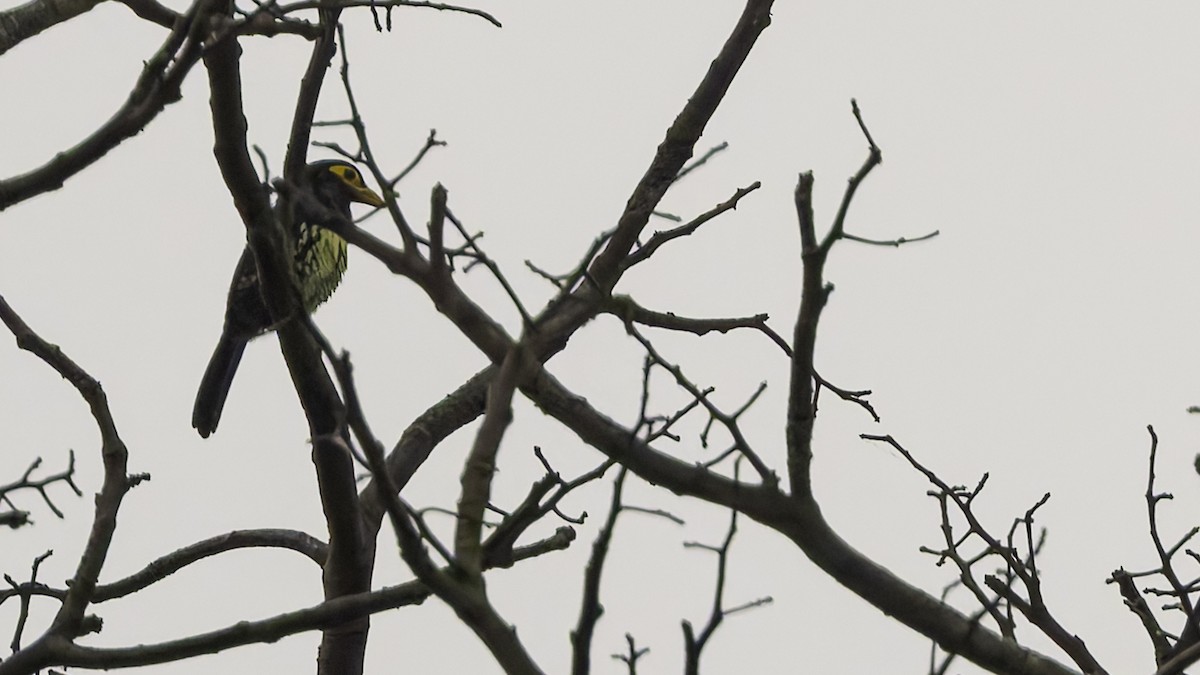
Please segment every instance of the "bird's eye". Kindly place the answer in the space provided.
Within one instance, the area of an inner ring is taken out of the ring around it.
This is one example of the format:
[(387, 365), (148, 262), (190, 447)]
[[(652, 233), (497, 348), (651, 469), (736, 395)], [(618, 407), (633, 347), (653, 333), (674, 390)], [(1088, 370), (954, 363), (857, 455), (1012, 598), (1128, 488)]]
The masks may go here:
[(344, 170), (343, 177), (345, 180), (351, 183), (357, 183), (359, 179), (357, 172), (353, 169), (348, 168)]

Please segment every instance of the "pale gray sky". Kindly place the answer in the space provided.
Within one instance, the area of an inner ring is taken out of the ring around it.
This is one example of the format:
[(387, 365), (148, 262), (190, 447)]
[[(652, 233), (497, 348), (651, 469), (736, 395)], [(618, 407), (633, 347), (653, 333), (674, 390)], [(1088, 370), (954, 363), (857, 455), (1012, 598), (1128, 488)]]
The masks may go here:
[[(839, 243), (827, 273), (836, 287), (819, 336), (818, 370), (841, 387), (871, 388), (883, 422), (825, 398), (817, 436), (816, 482), (825, 513), (853, 545), (935, 595), (953, 574), (916, 550), (940, 538), (926, 483), (895, 452), (857, 440), (859, 432), (891, 433), (950, 482), (969, 484), (992, 472), (980, 510), (998, 532), (1048, 490), (1054, 495), (1039, 515), (1051, 534), (1042, 562), (1050, 608), (1115, 673), (1151, 671), (1150, 644), (1106, 577), (1115, 567), (1151, 567), (1143, 500), (1149, 423), (1160, 433), (1160, 488), (1177, 495), (1162, 515), (1165, 529), (1180, 534), (1199, 520), (1200, 480), (1189, 467), (1200, 446), (1200, 418), (1184, 411), (1200, 401), (1200, 264), (1199, 6), (1191, 2), (994, 3), (862, 1), (781, 4), (700, 145), (731, 147), (669, 194), (663, 206), (686, 217), (704, 211), (757, 179), (764, 188), (624, 282), (622, 288), (653, 308), (709, 316), (770, 312), (775, 329), (790, 336), (799, 292), (799, 243), (791, 195), (799, 171), (815, 171), (818, 221), (825, 225), (867, 149), (848, 108), (855, 96), (885, 157), (853, 204), (848, 230), (881, 240), (941, 230), (938, 239), (897, 250)], [(227, 282), (245, 237), (212, 159), (206, 83), (199, 67), (184, 86), (184, 99), (63, 189), (0, 213), (0, 291), (28, 322), (102, 381), (131, 454), (130, 469), (154, 474), (127, 498), (104, 579), (114, 579), (177, 547), (233, 528), (290, 527), (324, 535), (301, 414), (272, 336), (249, 347), (216, 437), (202, 442), (188, 424), (195, 388), (219, 331)], [(669, 124), (728, 35), (740, 2), (540, 2), (478, 3), (498, 16), (503, 30), (466, 16), (422, 10), (396, 11), (396, 31), (377, 35), (363, 11), (348, 16), (353, 76), (377, 154), (393, 171), (405, 165), (433, 127), (450, 146), (435, 150), (400, 190), (410, 221), (424, 222), (431, 185), (447, 185), (451, 207), (483, 240), (534, 309), (550, 291), (521, 261), (565, 271), (616, 217)], [(790, 544), (745, 520), (733, 551), (729, 603), (773, 595), (774, 605), (730, 618), (705, 652), (707, 672), (924, 673), (928, 643), (827, 579)], [(83, 137), (116, 110), (165, 31), (106, 3), (0, 57), (0, 176), (24, 172)], [(335, 344), (351, 351), (371, 424), (386, 441), (485, 362), (418, 291), (356, 251), (346, 282), (316, 318)], [(680, 618), (706, 618), (715, 561), (681, 542), (721, 540), (727, 514), (637, 484), (629, 499), (680, 514), (686, 527), (632, 514), (622, 521), (605, 585), (605, 614), (595, 643), (596, 673), (624, 672), (607, 654), (623, 650), (626, 631), (651, 648), (645, 672), (676, 672), (681, 662)], [(0, 337), (0, 483), (17, 475), (35, 455), (55, 470), (75, 448), (85, 499), (58, 494), (64, 522), (24, 495), (38, 526), (3, 534), (0, 569), (20, 578), (34, 555), (53, 547), (41, 578), (56, 584), (71, 573), (84, 539), (99, 471), (94, 425), (76, 394), (44, 365)], [(98, 606), (106, 630), (88, 643), (116, 646), (165, 640), (320, 602), (319, 571), (293, 553), (248, 551), (193, 566), (134, 598)], [(581, 571), (608, 499), (606, 484), (568, 499), (567, 510), (592, 514), (573, 549), (488, 576), (494, 600), (547, 672), (565, 672)], [(660, 347), (732, 407), (765, 379), (771, 388), (752, 414), (751, 439), (782, 472), (786, 359), (761, 335), (662, 338)], [(433, 600), (374, 618), (368, 670), (381, 673), (403, 658), (413, 673), (495, 672), (485, 648)], [(601, 319), (581, 332), (550, 370), (619, 421), (635, 420), (641, 354), (615, 321)], [(247, 41), (244, 62), (250, 135), (280, 168), (295, 85), (307, 59), (307, 42), (285, 36)], [(524, 403), (503, 451), (495, 501), (511, 506), (538, 475), (534, 443), (568, 476), (600, 458)], [(153, 668), (155, 674), (310, 671), (318, 635)], [(469, 433), (447, 441), (405, 494), (417, 505), (452, 507)], [(515, 315), (489, 278), (476, 270), (466, 284), (513, 327)], [(406, 578), (395, 557), (383, 552), (378, 584)], [(330, 119), (345, 114), (340, 89), (328, 85), (322, 108)], [(709, 457), (691, 436), (677, 450), (681, 458)], [(658, 388), (664, 411), (681, 398), (664, 379)], [(15, 607), (0, 607), (0, 626), (11, 626)]]

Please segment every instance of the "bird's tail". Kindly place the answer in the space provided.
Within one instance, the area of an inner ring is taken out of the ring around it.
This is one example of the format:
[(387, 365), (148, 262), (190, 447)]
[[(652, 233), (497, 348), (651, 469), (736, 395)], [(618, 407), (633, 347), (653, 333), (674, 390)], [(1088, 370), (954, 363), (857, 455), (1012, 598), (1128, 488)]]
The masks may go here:
[(227, 332), (223, 332), (204, 374), (198, 390), (193, 410), (192, 425), (199, 433), (201, 437), (206, 438), (216, 430), (224, 404), (247, 342), (230, 336)]

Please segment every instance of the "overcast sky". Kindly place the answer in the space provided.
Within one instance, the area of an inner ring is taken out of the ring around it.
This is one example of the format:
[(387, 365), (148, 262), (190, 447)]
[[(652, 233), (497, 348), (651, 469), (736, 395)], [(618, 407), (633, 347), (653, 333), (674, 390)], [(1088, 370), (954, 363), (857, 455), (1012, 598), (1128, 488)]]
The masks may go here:
[[(1199, 5), (1192, 2), (1129, 3), (909, 2), (881, 1), (782, 3), (699, 145), (730, 147), (668, 194), (662, 208), (690, 218), (756, 180), (764, 185), (732, 212), (662, 252), (619, 287), (652, 308), (698, 317), (770, 313), (775, 329), (790, 336), (799, 294), (799, 243), (791, 195), (799, 171), (815, 172), (818, 222), (829, 224), (846, 180), (867, 154), (848, 101), (855, 96), (885, 158), (855, 199), (847, 230), (879, 240), (941, 231), (939, 238), (896, 250), (843, 242), (834, 249), (827, 276), (836, 286), (819, 337), (817, 369), (840, 387), (870, 388), (883, 423), (827, 398), (818, 423), (814, 481), (826, 515), (850, 543), (935, 595), (953, 574), (917, 549), (940, 541), (935, 505), (922, 478), (893, 451), (858, 440), (858, 433), (890, 433), (951, 483), (972, 484), (992, 472), (979, 511), (999, 533), (1047, 491), (1054, 496), (1038, 515), (1051, 532), (1041, 565), (1049, 607), (1115, 673), (1152, 671), (1151, 645), (1106, 578), (1115, 567), (1152, 567), (1143, 498), (1150, 423), (1160, 432), (1160, 488), (1176, 495), (1161, 517), (1172, 537), (1199, 523), (1200, 480), (1190, 466), (1200, 444), (1200, 362), (1200, 138)], [(127, 497), (103, 582), (131, 573), (158, 555), (233, 528), (293, 527), (325, 537), (303, 420), (273, 336), (249, 347), (216, 436), (203, 442), (189, 426), (193, 393), (220, 331), (225, 291), (245, 236), (215, 166), (204, 72), (194, 70), (180, 103), (63, 188), (0, 213), (0, 292), (26, 320), (102, 382), (131, 455), (129, 469), (154, 475)], [(377, 35), (363, 11), (347, 16), (356, 91), (381, 161), (392, 172), (406, 164), (433, 127), (445, 141), (400, 188), (409, 220), (421, 224), (434, 183), (448, 187), (451, 207), (502, 265), (530, 308), (538, 308), (552, 289), (524, 269), (525, 258), (555, 272), (571, 268), (599, 231), (611, 227), (669, 124), (715, 56), (742, 7), (736, 2), (522, 2), (479, 2), (505, 24), (501, 30), (469, 16), (416, 9), (395, 12), (395, 31)], [(745, 520), (731, 555), (730, 605), (772, 595), (775, 604), (731, 617), (706, 652), (707, 672), (924, 673), (928, 643), (835, 584), (781, 538)], [(0, 57), (0, 176), (22, 173), (84, 137), (118, 107), (165, 33), (112, 2)], [(385, 441), (486, 362), (416, 288), (354, 251), (345, 283), (316, 319), (335, 344), (351, 351), (370, 422)], [(632, 513), (619, 524), (595, 649), (596, 672), (617, 674), (626, 631), (651, 648), (645, 672), (675, 672), (682, 662), (679, 620), (707, 617), (715, 561), (682, 541), (720, 542), (727, 514), (633, 483), (629, 501), (681, 515), (686, 527)], [(30, 495), (19, 496), (38, 526), (1, 534), (0, 569), (21, 579), (34, 555), (55, 549), (40, 578), (57, 585), (72, 572), (84, 539), (100, 474), (95, 427), (79, 397), (46, 366), (0, 337), (0, 483), (16, 477), (36, 455), (55, 471), (76, 450), (83, 500), (58, 491), (60, 522)], [(165, 640), (320, 602), (319, 569), (292, 553), (248, 550), (196, 565), (132, 598), (96, 608), (107, 624), (91, 644), (119, 646)], [(489, 591), (546, 672), (565, 672), (582, 568), (608, 501), (607, 483), (567, 500), (567, 511), (591, 513), (571, 550), (489, 575)], [(732, 408), (766, 380), (769, 392), (750, 414), (751, 441), (782, 471), (787, 359), (759, 334), (664, 337), (659, 346)], [(368, 672), (384, 672), (402, 659), (413, 673), (496, 672), (486, 650), (439, 602), (374, 617)], [(550, 370), (618, 421), (636, 420), (641, 352), (614, 320), (600, 319), (581, 332)], [(295, 89), (309, 48), (299, 37), (246, 39), (243, 62), (250, 134), (280, 170)], [(540, 472), (530, 448), (539, 444), (564, 476), (586, 471), (601, 457), (523, 403), (501, 456), (494, 501), (511, 507)], [(153, 669), (154, 673), (305, 672), (313, 668), (317, 633)], [(447, 440), (405, 493), (418, 506), (453, 507), (469, 432)], [(494, 283), (477, 270), (465, 284), (511, 328), (517, 317)], [(377, 585), (407, 578), (388, 546), (381, 546)], [(323, 116), (345, 116), (342, 92), (327, 85)], [(683, 399), (664, 379), (655, 392), (664, 413)], [(675, 452), (702, 462), (695, 426)], [(0, 607), (0, 626), (12, 625), (15, 606)]]

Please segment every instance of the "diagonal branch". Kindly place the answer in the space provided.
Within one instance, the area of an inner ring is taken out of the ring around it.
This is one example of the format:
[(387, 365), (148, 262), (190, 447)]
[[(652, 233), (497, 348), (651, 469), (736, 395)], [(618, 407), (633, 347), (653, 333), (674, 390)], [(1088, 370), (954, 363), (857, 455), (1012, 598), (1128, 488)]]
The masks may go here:
[(882, 155), (863, 122), (857, 103), (852, 99), (852, 112), (868, 142), (869, 150), (867, 159), (848, 183), (832, 227), (822, 241), (818, 242), (813, 211), (812, 193), (814, 180), (811, 172), (801, 173), (795, 192), (795, 202), (802, 244), (802, 295), (792, 342), (795, 353), (792, 362), (787, 420), (788, 471), (792, 492), (803, 500), (811, 498), (812, 433), (817, 412), (816, 401), (814, 357), (817, 331), (822, 311), (833, 288), (824, 279), (824, 267), (832, 246), (842, 237), (847, 212), (858, 187), (876, 165), (882, 161)]
[[(713, 551), (718, 555), (717, 575), (712, 606), (708, 620), (698, 635), (689, 620), (683, 620), (682, 624), (685, 640), (685, 661), (684, 672), (688, 675), (698, 675), (700, 671), (700, 660), (704, 648), (728, 615), (736, 612), (769, 604), (774, 600), (767, 596), (733, 607), (726, 607), (724, 598), (729, 556), (733, 539), (737, 530), (738, 511), (731, 509), (729, 526), (722, 544), (717, 547), (699, 544), (692, 544), (685, 542), (685, 546)], [(734, 464), (734, 479), (738, 478), (738, 463)]]
[(468, 583), (482, 588), (483, 555), (481, 533), (484, 512), (489, 501), (492, 481), (496, 471), (496, 457), (505, 432), (512, 419), (512, 400), (523, 359), (521, 346), (519, 342), (510, 352), (500, 367), (498, 375), (489, 386), (485, 415), (463, 469), (455, 541), (455, 558)]
[[(243, 645), (275, 642), (285, 637), (312, 630), (328, 630), (382, 611), (423, 603), (430, 595), (430, 589), (419, 581), (412, 581), (373, 591), (344, 596), (309, 607), (254, 621), (241, 621), (221, 629), (160, 643), (114, 648), (97, 648), (66, 643), (56, 646), (55, 665), (93, 669), (126, 668), (178, 661), (206, 654), (213, 654)], [(519, 561), (567, 548), (570, 539), (557, 534), (543, 541), (514, 551), (514, 560)], [(0, 673), (25, 673), (33, 671), (22, 668), (28, 661), (15, 657), (0, 663)]]
[(315, 113), (325, 75), (330, 65), (336, 49), (335, 33), (341, 8), (327, 8), (323, 5), (321, 10), (320, 35), (314, 42), (307, 67), (301, 81), (300, 88), (293, 114), (293, 118), (283, 170), (285, 179), (295, 182), (306, 163), (306, 155)]
[[(268, 203), (253, 166), (247, 147), (239, 61), (240, 47), (234, 37), (214, 43), (205, 59), (209, 74), (216, 155), (222, 174), (247, 228), (247, 238), (257, 266), (264, 301), (277, 328), (281, 349), (308, 422), (320, 497), (329, 532), (329, 553), (323, 576), (325, 596), (329, 599), (370, 590), (371, 567), (358, 500), (354, 468), (346, 442), (345, 410), (321, 357), (321, 350), (306, 321), (296, 319), (304, 316), (291, 276), (291, 267), (283, 232), (291, 223), (280, 223)], [(325, 632), (318, 658), (318, 673), (361, 673), (369, 625), (364, 617), (352, 625)], [(292, 217), (286, 196), (278, 214), (284, 219)], [(289, 153), (288, 162), (303, 161), (303, 154)], [(298, 111), (296, 124), (302, 127), (307, 123)]]
[(31, 38), (50, 28), (87, 12), (94, 8), (101, 0), (31, 0), (23, 4), (0, 12), (0, 56), (24, 40)]
[(549, 305), (539, 320), (540, 342), (531, 345), (535, 353), (561, 349), (566, 337), (592, 318), (597, 310), (596, 301), (612, 291), (625, 269), (624, 263), (645, 227), (652, 213), (693, 153), (696, 144), (761, 33), (769, 25), (772, 0), (747, 0), (737, 23), (701, 81), (667, 131), (651, 163), (631, 194), (612, 234), (601, 251), (590, 263), (585, 276), (593, 283), (582, 285), (573, 293)]
[(681, 367), (668, 361), (656, 350), (651, 342), (643, 336), (631, 324), (627, 324), (627, 332), (643, 346), (652, 362), (658, 364), (671, 374), (679, 386), (687, 392), (706, 409), (712, 419), (721, 423), (733, 440), (735, 449), (750, 462), (760, 477), (763, 485), (774, 488), (779, 482), (778, 477), (754, 451), (742, 432), (737, 419), (762, 392), (762, 386), (758, 391), (741, 410), (731, 415), (723, 412), (708, 398), (708, 391), (703, 391), (683, 374)]
[(605, 304), (605, 311), (611, 313), (621, 319), (648, 326), (677, 331), (688, 332), (701, 336), (714, 331), (723, 333), (740, 328), (747, 328), (758, 330), (774, 342), (787, 356), (791, 356), (792, 350), (785, 340), (766, 323), (770, 317), (765, 313), (747, 317), (719, 318), (714, 319), (685, 317), (669, 312), (659, 312), (643, 307), (628, 295), (614, 295)]
[(583, 441), (627, 467), (643, 479), (680, 495), (697, 497), (711, 503), (734, 509), (789, 538), (823, 571), (871, 604), (944, 647), (994, 672), (1019, 673), (1023, 675), (1065, 675), (1074, 672), (1054, 660), (1000, 637), (951, 607), (901, 579), (854, 549), (831, 528), (812, 499), (798, 500), (771, 487), (739, 482), (677, 459), (653, 448), (636, 434), (594, 409), (584, 398), (573, 393), (542, 368), (521, 384), (521, 391), (542, 410), (576, 433)]
[(131, 487), (150, 477), (144, 474), (133, 476), (127, 474), (128, 451), (118, 433), (104, 392), (99, 383), (68, 357), (58, 346), (48, 343), (33, 331), (0, 296), (0, 319), (16, 338), (18, 346), (40, 358), (73, 386), (88, 405), (100, 432), (104, 477), (100, 492), (96, 497), (96, 507), (90, 534), (61, 607), (44, 635), (0, 665), (0, 672), (23, 672), (22, 668), (34, 669), (49, 664), (61, 647), (80, 635), (98, 628), (94, 620), (85, 617), (84, 612), (93, 599), (98, 578), (106, 559), (116, 528), (116, 516), (125, 495)]
[(607, 518), (596, 537), (585, 570), (580, 615), (575, 628), (571, 631), (570, 638), (572, 649), (572, 675), (588, 675), (591, 670), (591, 647), (596, 625), (604, 612), (600, 599), (600, 583), (609, 552), (613, 534), (618, 516), (623, 509), (622, 500), (622, 492), (628, 469), (621, 466), (614, 481), (610, 508)]
[(121, 143), (139, 133), (169, 104), (180, 100), (182, 81), (201, 57), (211, 17), (224, 0), (195, 0), (160, 48), (146, 63), (140, 76), (126, 101), (113, 116), (77, 145), (59, 153), (43, 165), (31, 171), (0, 181), (0, 211), (39, 194), (61, 188), (66, 180), (91, 165)]
[[(570, 481), (566, 481), (556, 472), (552, 470), (538, 447), (533, 450), (547, 470), (547, 474), (533, 484), (525, 498), (495, 529), (483, 543), (485, 566), (496, 566), (503, 567), (509, 564), (517, 540), (533, 525), (552, 512), (564, 520), (577, 524), (583, 524), (586, 512), (579, 518), (571, 518), (560, 511), (558, 505), (562, 499), (579, 487), (603, 476), (614, 463), (610, 460), (604, 462), (594, 469)], [(563, 527), (568, 531), (574, 536), (574, 530), (569, 527)]]
[(649, 258), (663, 245), (675, 239), (692, 234), (702, 225), (728, 211), (736, 209), (741, 199), (761, 187), (761, 183), (757, 181), (746, 187), (738, 190), (730, 199), (716, 206), (685, 224), (665, 231), (655, 232), (647, 243), (637, 248), (626, 257), (621, 267), (627, 269)]
[[(276, 548), (292, 550), (301, 553), (319, 565), (323, 564), (327, 555), (327, 545), (303, 532), (283, 529), (257, 529), (233, 531), (203, 540), (177, 550), (156, 559), (137, 572), (114, 582), (97, 586), (92, 601), (99, 603), (128, 596), (172, 575), (189, 565), (224, 552), (249, 548)], [(53, 588), (40, 584), (29, 584), (10, 591), (0, 591), (0, 605), (9, 598), (21, 593), (61, 599), (65, 598), (67, 590)]]
[(0, 500), (14, 508), (7, 512), (0, 512), (0, 523), (15, 528), (29, 523), (28, 512), (15, 509), (9, 495), (19, 490), (33, 490), (38, 492), (49, 509), (60, 519), (64, 517), (63, 512), (58, 508), (50, 497), (46, 489), (50, 485), (61, 482), (66, 484), (78, 497), (84, 495), (74, 481), (75, 469), (75, 454), (71, 449), (67, 468), (61, 472), (35, 479), (31, 476), (41, 465), (42, 461), (40, 457), (36, 458), (25, 471), (21, 478), (7, 485), (0, 485)]
[(301, 0), (297, 2), (285, 4), (279, 7), (280, 14), (286, 14), (303, 10), (332, 7), (338, 10), (353, 7), (389, 8), (402, 6), (432, 9), (467, 14), (483, 19), (497, 28), (503, 27), (501, 23), (491, 14), (482, 10), (462, 6), (418, 0), (337, 0), (337, 2), (329, 2), (321, 0)]

